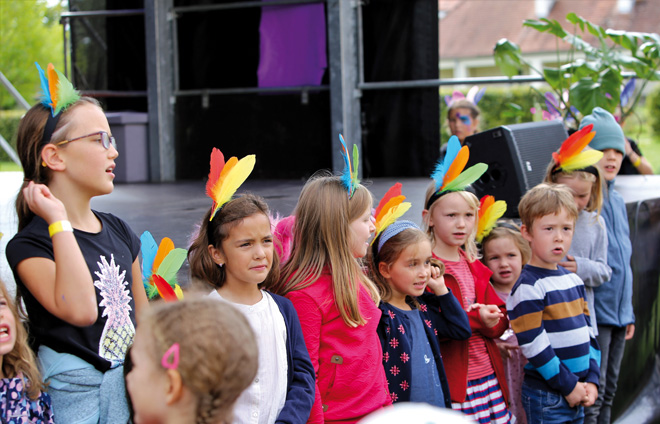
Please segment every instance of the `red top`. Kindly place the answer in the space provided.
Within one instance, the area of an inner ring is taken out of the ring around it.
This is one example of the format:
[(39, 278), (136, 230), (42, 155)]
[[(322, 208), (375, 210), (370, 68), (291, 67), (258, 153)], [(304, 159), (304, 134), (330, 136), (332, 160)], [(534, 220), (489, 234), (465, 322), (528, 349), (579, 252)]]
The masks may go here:
[[(500, 298), (492, 287), (489, 282), (492, 272), (479, 261), (475, 259), (474, 263), (467, 261), (474, 280), (476, 303), (498, 305), (504, 316), (494, 328), (489, 328), (482, 322), (478, 310), (474, 310), (467, 313), (473, 335), (478, 333), (482, 335), (485, 341), (489, 357), (502, 391), (503, 396), (508, 405), (508, 389), (502, 361), (499, 351), (493, 339), (499, 338), (508, 327), (509, 323), (507, 316), (506, 305)], [(466, 398), (467, 386), (469, 340), (439, 340), (452, 401), (463, 403)], [(454, 276), (449, 273), (445, 273), (445, 283), (457, 299), (462, 303), (463, 296), (458, 282)], [(465, 258), (465, 254), (461, 249), (460, 254)], [(433, 254), (435, 258), (442, 261), (442, 259)]]
[(382, 351), (377, 331), (381, 313), (365, 288), (360, 285), (359, 302), (360, 312), (368, 323), (357, 327), (350, 327), (345, 324), (334, 301), (332, 286), (332, 276), (325, 271), (318, 280), (305, 289), (290, 292), (286, 295), (292, 302), (299, 316), (306, 345), (316, 373), (316, 398), (308, 423), (338, 422), (349, 423), (357, 422), (366, 415), (392, 403), (382, 362)]

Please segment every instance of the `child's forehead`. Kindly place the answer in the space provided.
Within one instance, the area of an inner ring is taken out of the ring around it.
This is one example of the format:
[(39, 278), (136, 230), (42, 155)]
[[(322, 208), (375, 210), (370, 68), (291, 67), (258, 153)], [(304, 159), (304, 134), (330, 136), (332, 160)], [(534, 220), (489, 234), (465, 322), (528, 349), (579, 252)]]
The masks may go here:
[(567, 208), (561, 206), (557, 211), (548, 213), (539, 217), (535, 218), (534, 223), (563, 222), (571, 221), (571, 223), (575, 223), (575, 219), (571, 216)]
[(440, 197), (436, 202), (437, 206), (445, 208), (455, 208), (459, 207), (464, 208), (474, 209), (472, 205), (465, 199), (461, 193), (457, 192), (450, 192)]

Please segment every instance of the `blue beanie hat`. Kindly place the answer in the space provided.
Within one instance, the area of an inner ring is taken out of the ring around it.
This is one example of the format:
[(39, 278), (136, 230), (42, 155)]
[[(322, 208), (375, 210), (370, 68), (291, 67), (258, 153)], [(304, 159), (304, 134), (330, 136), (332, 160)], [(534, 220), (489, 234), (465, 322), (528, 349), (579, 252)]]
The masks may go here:
[(590, 115), (585, 116), (580, 123), (580, 129), (590, 124), (594, 124), (593, 129), (596, 133), (589, 145), (593, 149), (601, 151), (608, 149), (614, 149), (620, 151), (625, 157), (625, 144), (623, 131), (611, 113), (599, 107), (595, 107)]

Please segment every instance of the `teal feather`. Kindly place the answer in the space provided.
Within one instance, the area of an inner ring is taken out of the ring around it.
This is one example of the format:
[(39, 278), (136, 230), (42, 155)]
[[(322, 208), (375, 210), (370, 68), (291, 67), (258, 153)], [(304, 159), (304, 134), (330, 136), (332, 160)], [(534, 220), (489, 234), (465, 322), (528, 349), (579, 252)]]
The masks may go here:
[(51, 100), (49, 87), (47, 78), (44, 71), (36, 61), (35, 64), (39, 72), (41, 88), (42, 92), (40, 100), (43, 105), (51, 109)]
[(435, 182), (435, 187), (438, 191), (442, 185), (445, 174), (458, 154), (461, 148), (460, 140), (455, 136), (451, 136), (447, 144), (447, 148), (446, 153), (443, 159), (439, 160), (434, 170), (431, 175), (431, 177)]
[(465, 170), (457, 177), (453, 181), (449, 183), (445, 187), (443, 191), (457, 191), (464, 190), (467, 186), (471, 184), (481, 177), (486, 171), (488, 169), (488, 165), (482, 163), (478, 163)]
[(145, 287), (150, 286), (149, 281), (151, 277), (152, 273), (152, 269), (154, 261), (158, 248), (158, 246), (153, 236), (149, 231), (145, 231), (140, 238), (141, 243), (142, 263), (142, 270), (143, 282), (145, 285)]
[(342, 149), (341, 151), (345, 166), (344, 170), (341, 176), (341, 180), (348, 192), (350, 197), (352, 197), (359, 182), (357, 168), (359, 161), (359, 153), (357, 145), (353, 145), (353, 165), (351, 161), (346, 143), (342, 135), (339, 134), (340, 141), (342, 145)]

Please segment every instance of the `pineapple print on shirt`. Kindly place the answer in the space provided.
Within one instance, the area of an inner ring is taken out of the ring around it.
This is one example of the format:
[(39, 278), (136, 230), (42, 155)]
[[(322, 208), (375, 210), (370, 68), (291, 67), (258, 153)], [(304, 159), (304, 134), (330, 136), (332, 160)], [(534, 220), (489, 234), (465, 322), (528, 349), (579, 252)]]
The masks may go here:
[(126, 287), (128, 283), (125, 279), (126, 270), (120, 271), (120, 267), (116, 265), (112, 254), (109, 265), (104, 255), (100, 255), (101, 262), (97, 262), (100, 271), (94, 271), (99, 280), (94, 280), (94, 285), (99, 289), (102, 299), (98, 306), (104, 307), (102, 317), (107, 317), (99, 344), (99, 356), (111, 362), (113, 367), (123, 362), (127, 348), (132, 344), (135, 332), (135, 328), (130, 318), (131, 302), (130, 292)]

